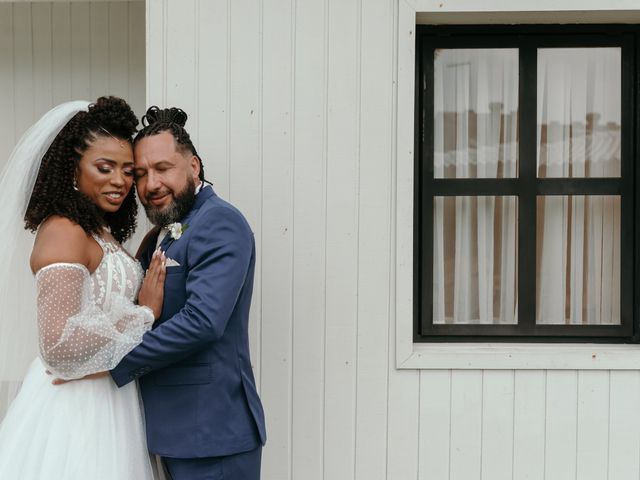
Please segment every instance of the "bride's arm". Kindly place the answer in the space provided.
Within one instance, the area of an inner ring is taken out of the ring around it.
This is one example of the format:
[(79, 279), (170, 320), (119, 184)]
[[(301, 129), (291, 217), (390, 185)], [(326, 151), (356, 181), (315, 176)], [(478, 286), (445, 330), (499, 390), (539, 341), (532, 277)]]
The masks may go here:
[(99, 264), (103, 254), (101, 247), (78, 225), (63, 217), (51, 217), (39, 228), (31, 259), (31, 268), (36, 271), (38, 319), (40, 354), (48, 369), (58, 378), (71, 379), (110, 369), (119, 359), (140, 342), (142, 335), (153, 321), (153, 314), (148, 308), (136, 306), (126, 298), (118, 296), (112, 297), (108, 311), (104, 311), (93, 303), (90, 273)]
[(58, 216), (51, 216), (41, 224), (38, 230), (30, 260), (31, 269), (34, 273), (49, 265), (56, 263), (74, 263), (83, 265), (91, 272), (96, 268), (102, 257), (102, 249), (91, 236), (87, 234), (81, 226), (64, 217)]
[(110, 308), (105, 311), (101, 309), (93, 302), (89, 272), (83, 265), (71, 263), (54, 263), (40, 270), (37, 274), (37, 292), (38, 322), (40, 353), (45, 364), (55, 377), (65, 379), (81, 378), (89, 374), (110, 370), (132, 349), (141, 342), (142, 336), (150, 327), (155, 319), (149, 308), (137, 306), (123, 296), (112, 295)]

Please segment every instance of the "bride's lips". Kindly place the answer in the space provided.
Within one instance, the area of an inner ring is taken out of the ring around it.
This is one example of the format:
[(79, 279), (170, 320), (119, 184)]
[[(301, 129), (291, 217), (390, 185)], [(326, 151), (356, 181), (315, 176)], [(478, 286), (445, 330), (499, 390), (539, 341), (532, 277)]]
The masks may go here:
[(118, 205), (121, 204), (125, 197), (124, 193), (122, 192), (117, 192), (113, 191), (115, 192), (108, 192), (104, 193), (104, 195), (108, 202), (114, 205)]

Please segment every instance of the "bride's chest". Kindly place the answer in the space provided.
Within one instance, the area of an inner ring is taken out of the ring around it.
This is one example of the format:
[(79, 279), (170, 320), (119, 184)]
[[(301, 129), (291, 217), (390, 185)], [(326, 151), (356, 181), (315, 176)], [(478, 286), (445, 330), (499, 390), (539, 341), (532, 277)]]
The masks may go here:
[(143, 271), (139, 263), (123, 251), (119, 249), (106, 246), (102, 260), (96, 269), (91, 275), (94, 301), (97, 305), (102, 306), (109, 303), (109, 300), (112, 295), (118, 295), (123, 296), (132, 301), (135, 300), (143, 278)]

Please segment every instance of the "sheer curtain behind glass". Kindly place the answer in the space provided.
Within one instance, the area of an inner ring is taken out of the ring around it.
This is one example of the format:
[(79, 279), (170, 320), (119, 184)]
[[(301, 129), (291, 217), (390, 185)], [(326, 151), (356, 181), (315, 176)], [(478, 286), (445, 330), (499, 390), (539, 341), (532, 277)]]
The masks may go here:
[[(517, 176), (518, 100), (518, 49), (440, 49), (435, 52), (434, 67), (434, 178), (510, 178)], [(516, 323), (517, 289), (516, 242), (517, 197), (483, 196), (459, 196), (455, 197), (434, 197), (433, 323)]]
[[(571, 48), (567, 49), (542, 49), (538, 50), (537, 116), (537, 165), (539, 178), (602, 177), (619, 177), (621, 170), (620, 139), (621, 107), (621, 52), (619, 48)], [(539, 196), (537, 204), (537, 324), (620, 324), (620, 196)]]

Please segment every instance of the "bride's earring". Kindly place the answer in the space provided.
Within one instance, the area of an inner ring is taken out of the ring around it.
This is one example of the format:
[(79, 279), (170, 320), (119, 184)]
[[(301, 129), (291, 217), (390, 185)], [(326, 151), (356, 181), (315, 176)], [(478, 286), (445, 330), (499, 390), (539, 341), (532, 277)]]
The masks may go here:
[(77, 185), (77, 180), (74, 176), (73, 184), (73, 188), (75, 191), (79, 191), (78, 184)]

